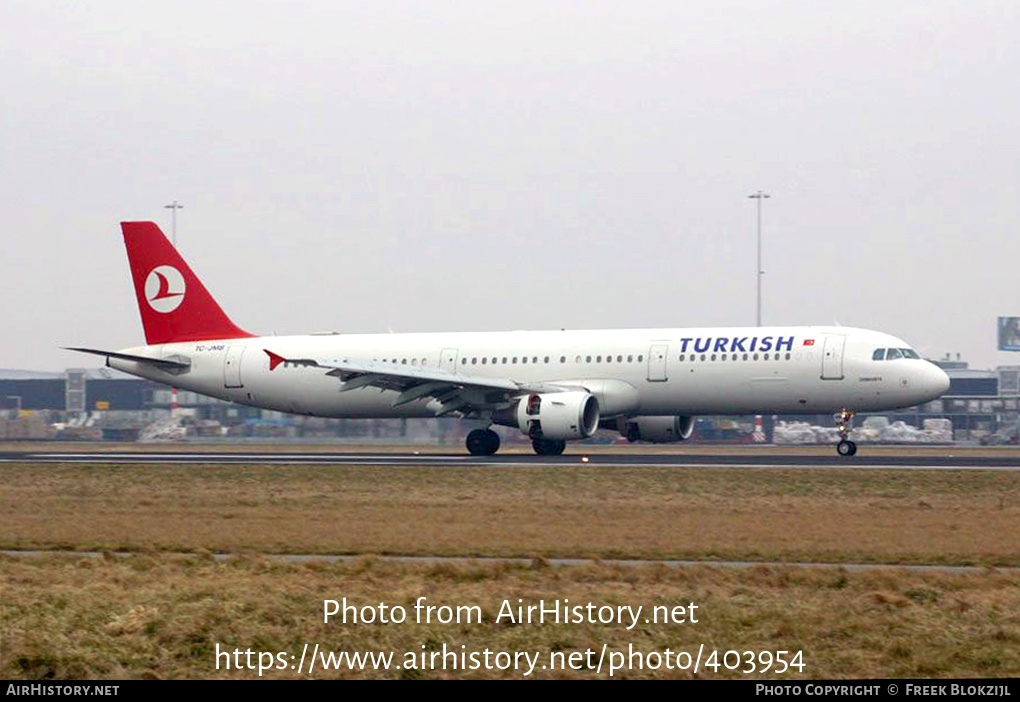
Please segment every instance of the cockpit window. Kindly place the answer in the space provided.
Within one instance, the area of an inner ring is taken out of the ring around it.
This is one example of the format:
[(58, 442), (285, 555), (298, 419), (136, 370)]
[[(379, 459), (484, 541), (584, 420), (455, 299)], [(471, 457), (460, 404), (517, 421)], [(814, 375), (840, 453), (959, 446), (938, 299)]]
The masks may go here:
[(885, 353), (886, 349), (882, 348), (876, 349), (873, 353), (873, 360), (880, 361), (885, 359)]
[(902, 352), (898, 349), (892, 348), (887, 350), (886, 360), (890, 360), (902, 358)]
[(914, 350), (907, 348), (903, 349), (900, 349), (904, 358), (911, 359), (919, 359), (919, 356)]

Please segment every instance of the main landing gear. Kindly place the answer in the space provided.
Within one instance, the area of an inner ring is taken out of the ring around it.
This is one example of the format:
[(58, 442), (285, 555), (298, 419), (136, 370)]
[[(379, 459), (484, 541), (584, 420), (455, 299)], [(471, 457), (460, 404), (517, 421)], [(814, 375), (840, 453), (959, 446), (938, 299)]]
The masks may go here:
[(857, 448), (856, 444), (848, 438), (852, 425), (853, 412), (848, 409), (844, 408), (835, 414), (840, 441), (837, 445), (837, 453), (841, 456), (851, 456), (855, 455)]
[(490, 429), (476, 429), (469, 432), (466, 438), (466, 446), (468, 450), (472, 455), (481, 456), (493, 455), (497, 452), (500, 446), (500, 439), (498, 434), (494, 431)]
[(564, 452), (566, 445), (566, 441), (558, 440), (533, 439), (532, 444), (534, 452), (539, 455), (560, 455)]

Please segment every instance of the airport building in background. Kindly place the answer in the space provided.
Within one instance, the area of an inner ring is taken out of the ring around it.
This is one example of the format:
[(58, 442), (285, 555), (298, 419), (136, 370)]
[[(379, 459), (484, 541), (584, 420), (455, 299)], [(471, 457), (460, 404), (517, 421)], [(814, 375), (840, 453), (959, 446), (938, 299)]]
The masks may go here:
[[(54, 373), (0, 369), (0, 439), (137, 440), (147, 429), (168, 421), (174, 399), (168, 387), (105, 368), (75, 369)], [(354, 441), (407, 441), (417, 443), (458, 444), (471, 423), (452, 419), (332, 419), (290, 415), (239, 405), (191, 392), (178, 391), (176, 416), (188, 439), (340, 439)], [(958, 357), (933, 361), (948, 373), (952, 385), (943, 397), (920, 406), (879, 414), (921, 429), (926, 419), (949, 419), (952, 423), (954, 441), (980, 441), (1004, 432), (1015, 437), (1020, 413), (1020, 365), (1001, 366), (993, 370), (974, 370)], [(699, 417), (695, 439), (709, 441), (750, 442), (755, 428), (753, 417)], [(831, 415), (810, 416), (778, 416), (777, 421), (810, 421), (820, 426), (834, 426)], [(613, 441), (614, 435), (600, 431), (593, 441)], [(869, 415), (857, 413), (854, 426), (859, 426)]]

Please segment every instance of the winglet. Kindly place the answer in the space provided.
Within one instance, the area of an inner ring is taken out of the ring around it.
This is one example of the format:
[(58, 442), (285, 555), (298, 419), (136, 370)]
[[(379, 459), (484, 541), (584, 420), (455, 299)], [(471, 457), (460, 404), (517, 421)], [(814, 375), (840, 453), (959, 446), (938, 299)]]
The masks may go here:
[(277, 366), (286, 361), (284, 357), (278, 355), (267, 349), (264, 349), (264, 352), (269, 356), (270, 362), (270, 371), (274, 371)]

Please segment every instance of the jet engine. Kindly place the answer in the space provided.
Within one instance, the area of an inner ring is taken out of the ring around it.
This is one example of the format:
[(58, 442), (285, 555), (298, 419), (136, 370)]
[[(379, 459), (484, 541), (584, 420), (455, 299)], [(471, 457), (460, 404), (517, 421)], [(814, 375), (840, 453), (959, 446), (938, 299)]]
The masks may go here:
[(644, 441), (654, 443), (668, 443), (684, 441), (690, 437), (695, 425), (695, 417), (688, 415), (681, 415), (672, 417), (646, 416), (641, 416), (629, 418), (619, 421), (619, 432), (630, 441)]
[(517, 404), (516, 411), (516, 425), (533, 439), (556, 440), (570, 440), (583, 439), (593, 435), (598, 428), (600, 413), (598, 401), (592, 394), (584, 391), (571, 391), (558, 393), (532, 393)]

